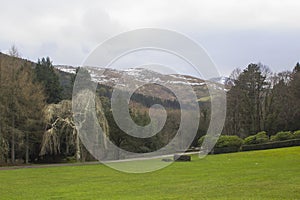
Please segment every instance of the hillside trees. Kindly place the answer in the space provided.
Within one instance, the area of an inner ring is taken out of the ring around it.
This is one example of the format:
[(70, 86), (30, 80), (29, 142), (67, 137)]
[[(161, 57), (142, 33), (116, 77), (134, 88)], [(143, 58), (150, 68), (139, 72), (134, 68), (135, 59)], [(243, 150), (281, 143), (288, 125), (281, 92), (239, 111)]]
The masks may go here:
[(29, 141), (32, 137), (31, 133), (36, 131), (36, 126), (41, 119), (41, 111), (44, 105), (44, 95), (41, 84), (34, 83), (34, 75), (31, 63), (23, 60), (17, 57), (16, 50), (11, 50), (16, 53), (10, 57), (3, 54), (0, 55), (0, 92), (1, 96), (0, 101), (1, 107), (0, 132), (1, 146), (1, 156), (2, 162), (10, 160), (14, 165), (16, 157), (17, 159), (24, 158), (27, 163), (29, 159), (29, 152), (32, 146)]

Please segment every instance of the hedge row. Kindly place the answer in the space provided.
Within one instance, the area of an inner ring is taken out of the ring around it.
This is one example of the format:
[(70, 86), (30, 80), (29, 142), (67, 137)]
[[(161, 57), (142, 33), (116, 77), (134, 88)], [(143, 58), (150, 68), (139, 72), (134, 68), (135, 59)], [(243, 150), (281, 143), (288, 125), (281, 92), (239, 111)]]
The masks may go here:
[(300, 130), (293, 133), (289, 131), (279, 132), (275, 135), (271, 137), (271, 141), (265, 132), (260, 132), (255, 135), (247, 137), (243, 140), (237, 136), (232, 136), (222, 135), (217, 139), (213, 139), (212, 137), (206, 138), (208, 136), (204, 136), (199, 139), (198, 143), (201, 147), (204, 152), (206, 148), (202, 146), (205, 138), (209, 141), (207, 144), (212, 143), (216, 143), (213, 149), (210, 153), (214, 154), (227, 153), (242, 151), (259, 150), (277, 148), (295, 146), (300, 146)]
[(240, 150), (240, 147), (215, 147), (212, 151), (212, 152), (210, 153), (215, 154), (230, 153), (237, 152)]
[(292, 140), (278, 141), (270, 142), (262, 144), (244, 145), (241, 147), (241, 151), (259, 150), (269, 149), (276, 148), (288, 147), (295, 146), (300, 146), (300, 139), (290, 139)]

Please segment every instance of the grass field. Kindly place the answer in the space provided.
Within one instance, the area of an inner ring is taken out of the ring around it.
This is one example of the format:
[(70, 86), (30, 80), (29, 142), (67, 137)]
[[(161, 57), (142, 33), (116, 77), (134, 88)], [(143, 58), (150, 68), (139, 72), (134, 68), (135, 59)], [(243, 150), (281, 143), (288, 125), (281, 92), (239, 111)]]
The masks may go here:
[(103, 165), (88, 165), (10, 170), (4, 170), (0, 171), (0, 199), (300, 199), (300, 147), (287, 148), (259, 151), (246, 152), (217, 155), (210, 155), (203, 159), (198, 159), (196, 155), (192, 157), (192, 162), (178, 162), (174, 163), (168, 167), (158, 171), (142, 174), (128, 174), (116, 171)]

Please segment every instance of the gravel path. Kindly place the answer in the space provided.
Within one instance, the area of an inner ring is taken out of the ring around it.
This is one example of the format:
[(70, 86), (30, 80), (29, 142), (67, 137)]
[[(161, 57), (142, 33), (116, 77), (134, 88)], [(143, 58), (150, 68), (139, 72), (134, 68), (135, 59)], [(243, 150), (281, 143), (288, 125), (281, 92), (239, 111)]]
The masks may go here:
[[(68, 163), (50, 164), (37, 164), (13, 166), (8, 166), (0, 167), (0, 171), (3, 170), (13, 170), (19, 169), (38, 168), (47, 168), (52, 167), (71, 166), (77, 166), (88, 165), (92, 165), (101, 164), (105, 162), (94, 161), (93, 162), (89, 162), (73, 163)], [(141, 160), (145, 160), (162, 158), (173, 157), (174, 154), (170, 154), (168, 155), (157, 156), (142, 158), (133, 158), (121, 160), (104, 161), (106, 162), (104, 163), (121, 162), (136, 161)], [(200, 152), (196, 151), (198, 152), (179, 153), (177, 154), (184, 155), (188, 155), (197, 154)]]

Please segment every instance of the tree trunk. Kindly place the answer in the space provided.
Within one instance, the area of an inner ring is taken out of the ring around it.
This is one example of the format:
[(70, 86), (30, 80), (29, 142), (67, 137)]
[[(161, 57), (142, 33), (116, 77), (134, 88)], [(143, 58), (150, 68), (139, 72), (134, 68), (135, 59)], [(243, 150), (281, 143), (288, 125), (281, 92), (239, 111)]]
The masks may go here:
[[(0, 112), (1, 113), (0, 116), (0, 146), (1, 144), (0, 148), (0, 164), (4, 159), (4, 152), (1, 148), (3, 148), (3, 143), (2, 145), (3, 140), (2, 137), (3, 139), (2, 128), (2, 117), (3, 111), (2, 113), (2, 108), (0, 108), (1, 109)], [(1, 74), (2, 68), (2, 62), (0, 59), (0, 93), (2, 96), (2, 78)], [(1, 100), (3, 99), (0, 99), (0, 103), (4, 103)]]
[[(4, 161), (4, 148), (3, 150), (4, 146), (3, 141), (4, 141), (2, 131), (2, 122), (1, 113), (0, 116), (0, 163)], [(1, 76), (0, 74), (0, 78), (1, 80)], [(1, 75), (1, 71), (0, 73)], [(0, 83), (1, 85), (1, 81)]]
[(66, 154), (68, 157), (69, 153), (69, 138), (67, 133), (66, 135)]
[(25, 153), (25, 164), (28, 164), (29, 162), (29, 141), (27, 140), (29, 140), (28, 136), (28, 132), (25, 132), (26, 139), (26, 143), (25, 148), (26, 148)]
[(11, 140), (11, 163), (14, 164), (15, 164), (15, 129), (14, 131), (15, 127), (15, 96), (15, 69), (13, 65), (12, 68), (12, 91), (11, 96), (12, 108), (12, 112), (14, 112), (10, 114), (12, 114), (12, 124), (11, 129), (12, 127)]
[(11, 140), (11, 163), (14, 164), (15, 164), (15, 132), (14, 134), (15, 120), (13, 115), (12, 121), (12, 125)]
[(115, 156), (115, 158), (117, 161), (120, 157), (120, 149), (118, 148), (116, 148), (114, 158)]
[(80, 146), (81, 152), (80, 150), (81, 156), (80, 155), (81, 162), (85, 162), (87, 157), (87, 152), (83, 144), (80, 144)]
[(79, 162), (80, 160), (81, 151), (80, 150), (80, 142), (78, 132), (76, 135), (76, 143), (75, 141), (76, 145), (75, 143), (76, 149), (76, 156), (75, 154), (76, 158), (76, 161)]

